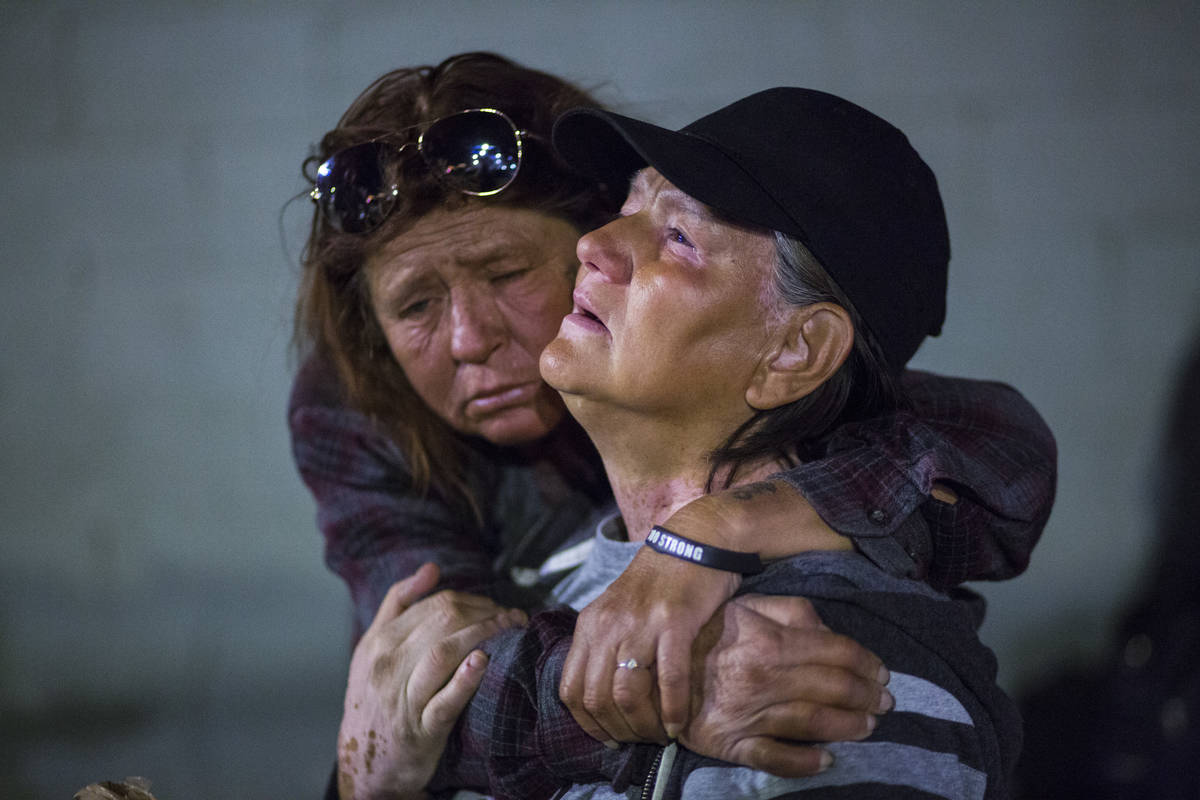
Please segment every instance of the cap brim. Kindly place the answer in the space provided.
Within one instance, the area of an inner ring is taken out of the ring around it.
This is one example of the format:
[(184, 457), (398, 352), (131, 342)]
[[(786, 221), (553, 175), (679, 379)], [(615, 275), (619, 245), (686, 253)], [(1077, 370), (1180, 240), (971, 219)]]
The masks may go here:
[(580, 172), (616, 187), (627, 182), (637, 170), (650, 165), (682, 191), (737, 221), (799, 236), (804, 234), (769, 194), (744, 170), (718, 147), (685, 131), (678, 132), (600, 109), (580, 108), (565, 113), (555, 123), (552, 136), (554, 147), (565, 161)]

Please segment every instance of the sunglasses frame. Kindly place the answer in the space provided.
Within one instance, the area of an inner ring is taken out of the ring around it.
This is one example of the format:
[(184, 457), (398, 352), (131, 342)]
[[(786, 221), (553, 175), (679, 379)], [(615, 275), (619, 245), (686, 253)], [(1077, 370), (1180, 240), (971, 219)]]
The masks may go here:
[[(415, 146), (424, 163), (442, 180), (446, 180), (443, 173), (438, 174), (425, 151), (426, 138), (440, 123), (466, 115), (488, 114), (503, 120), (512, 133), (515, 146), (515, 159), (516, 167), (500, 187), (479, 192), (457, 186), (458, 191), (469, 196), (484, 197), (494, 196), (511, 186), (516, 179), (523, 162), (523, 143), (525, 138), (535, 138), (532, 134), (521, 129), (503, 112), (497, 109), (484, 107), (465, 109), (439, 118), (425, 125), (415, 143), (410, 141), (400, 145), (393, 145), (395, 149), (394, 158), (398, 161), (402, 153), (409, 148)], [(346, 231), (340, 214), (331, 213), (323, 202), (328, 198), (332, 200), (332, 193), (338, 187), (332, 186), (328, 192), (323, 191), (318, 182), (321, 175), (328, 172), (328, 165), (346, 152), (365, 145), (378, 143), (387, 144), (389, 139), (397, 134), (390, 133), (342, 148), (332, 154), (319, 165), (309, 196), (326, 222), (342, 233), (366, 234), (382, 225), (394, 210), (400, 187), (395, 182), (382, 193), (392, 205), (374, 224), (355, 231)]]

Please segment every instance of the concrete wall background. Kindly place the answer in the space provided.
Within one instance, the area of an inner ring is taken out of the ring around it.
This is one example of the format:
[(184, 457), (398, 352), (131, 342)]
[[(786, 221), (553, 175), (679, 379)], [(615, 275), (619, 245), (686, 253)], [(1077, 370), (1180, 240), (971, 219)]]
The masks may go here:
[(1036, 404), (1059, 437), (1061, 480), (1057, 508), (1026, 576), (984, 590), (992, 603), (984, 637), (998, 650), (1005, 684), (1016, 690), (1047, 669), (1096, 653), (1143, 571), (1152, 538), (1154, 452), (1173, 372), (1200, 320), (1200, 157), (1200, 10), (1191, 3), (732, 2), (712, 9), (688, 2), (513, 4), (457, 1), (437, 3), (6, 3), (0, 6), (0, 142), (3, 146), (0, 287), (0, 795), (63, 798), (87, 782), (143, 773), (163, 798), (317, 796), (330, 766), (346, 657), (348, 605), (341, 585), (324, 571), (310, 502), (290, 463), (283, 412), (289, 381), (289, 316), (308, 201), (286, 202), (303, 191), (298, 163), (359, 90), (385, 69), (487, 48), (591, 85), (629, 112), (677, 125), (767, 84), (798, 84), (834, 91), (877, 111), (906, 131), (942, 181), (954, 245), (948, 325), (915, 360), (923, 368), (1012, 382)]

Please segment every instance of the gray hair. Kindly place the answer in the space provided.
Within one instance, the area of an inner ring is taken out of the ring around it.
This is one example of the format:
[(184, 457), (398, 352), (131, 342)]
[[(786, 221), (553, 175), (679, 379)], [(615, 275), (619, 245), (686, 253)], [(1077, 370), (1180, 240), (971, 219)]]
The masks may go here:
[(776, 262), (771, 289), (774, 302), (787, 306), (798, 307), (827, 302), (842, 306), (848, 313), (854, 329), (854, 344), (846, 362), (824, 383), (810, 394), (784, 406), (758, 411), (732, 434), (711, 456), (710, 489), (713, 478), (722, 467), (733, 467), (727, 471), (729, 483), (735, 478), (737, 464), (767, 456), (807, 459), (817, 456), (820, 438), (842, 423), (887, 412), (906, 405), (897, 375), (889, 370), (881, 347), (850, 301), (813, 254), (798, 238), (774, 231)]

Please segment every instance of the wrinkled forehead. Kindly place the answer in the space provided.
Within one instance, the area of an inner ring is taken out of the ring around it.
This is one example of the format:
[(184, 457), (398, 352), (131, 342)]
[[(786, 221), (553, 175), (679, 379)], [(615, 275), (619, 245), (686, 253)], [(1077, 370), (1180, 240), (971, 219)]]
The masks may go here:
[(665, 208), (686, 212), (704, 222), (728, 229), (728, 233), (740, 235), (751, 234), (773, 236), (775, 232), (761, 226), (742, 222), (734, 216), (713, 207), (679, 189), (652, 166), (640, 169), (632, 175), (626, 200), (626, 207), (643, 205), (651, 199)]
[(715, 218), (713, 210), (701, 201), (685, 193), (663, 176), (652, 166), (641, 168), (631, 176), (626, 202), (640, 205), (650, 200), (682, 209), (707, 218)]

